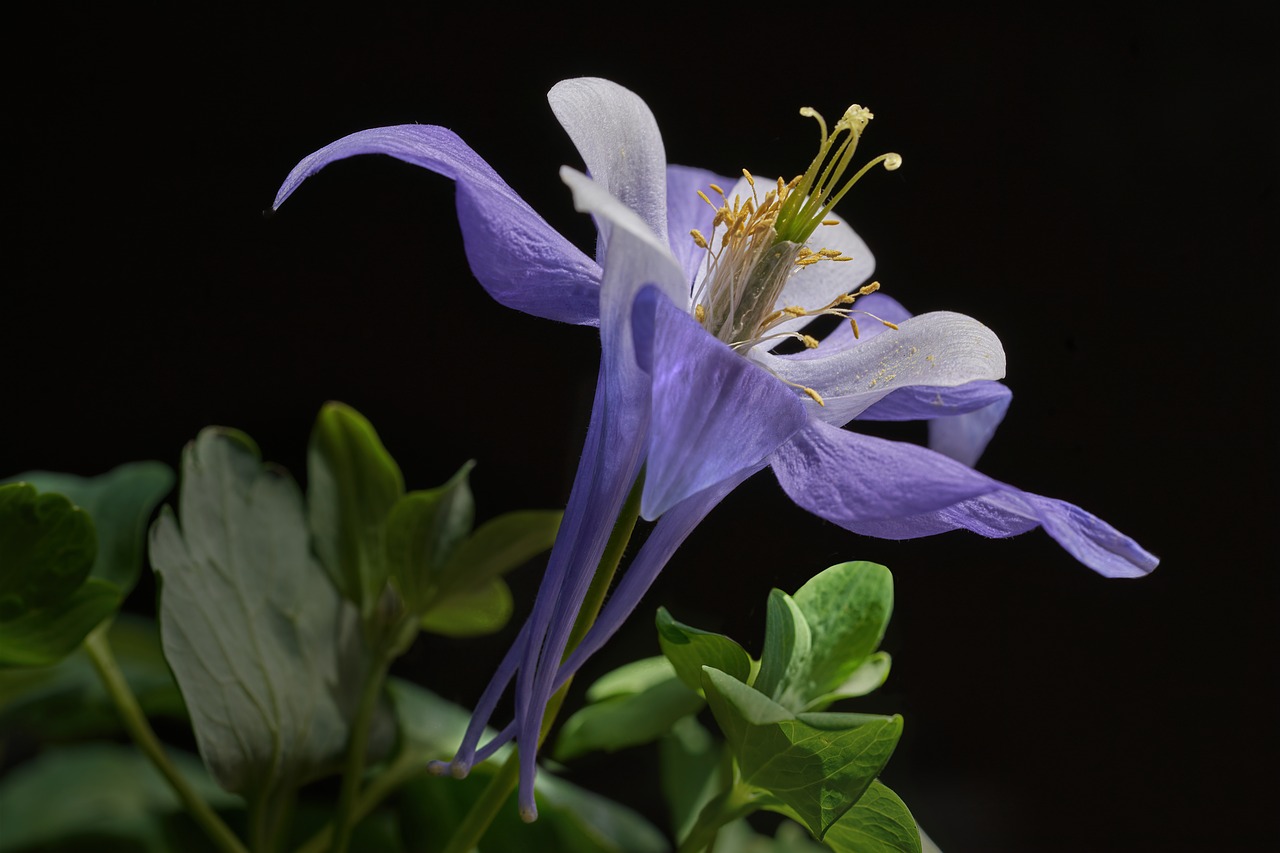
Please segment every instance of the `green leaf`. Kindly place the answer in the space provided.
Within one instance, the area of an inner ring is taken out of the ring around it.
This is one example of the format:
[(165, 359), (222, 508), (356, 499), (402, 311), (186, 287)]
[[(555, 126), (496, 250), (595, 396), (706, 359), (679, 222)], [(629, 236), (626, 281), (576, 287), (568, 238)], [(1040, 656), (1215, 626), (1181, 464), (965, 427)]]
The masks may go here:
[(792, 695), (792, 685), (798, 679), (804, 679), (812, 641), (810, 628), (805, 617), (792, 597), (777, 589), (773, 589), (768, 599), (765, 642), (761, 658), (761, 668), (753, 685), (758, 691), (777, 700), (787, 707), (797, 710), (804, 705), (803, 696), (798, 698)]
[(740, 645), (725, 635), (707, 632), (681, 623), (674, 619), (665, 608), (659, 607), (656, 622), (661, 649), (672, 664), (681, 680), (693, 690), (701, 691), (701, 672), (703, 666), (709, 666), (727, 673), (745, 683), (749, 680), (751, 669), (751, 658)]
[(878, 647), (882, 639), (893, 608), (893, 585), (891, 573), (884, 566), (867, 562), (847, 562), (830, 567), (814, 577), (795, 593), (794, 601), (806, 620), (812, 636), (812, 644), (805, 666), (805, 678), (792, 684), (792, 691), (806, 701), (827, 693), (836, 692)]
[(440, 586), (447, 591), (479, 586), (520, 566), (552, 547), (563, 513), (559, 511), (526, 510), (506, 513), (483, 524), (461, 544), (441, 571)]
[(27, 483), (0, 485), (0, 621), (13, 620), (31, 611), (54, 606), (70, 598), (89, 575), (96, 553), (96, 537), (91, 517), (61, 494), (38, 494), (35, 486)]
[(280, 469), (264, 468), (254, 442), (236, 431), (209, 427), (184, 450), (179, 521), (167, 506), (151, 530), (151, 562), (161, 578), (160, 617), (164, 650), (188, 706), (200, 752), (215, 777), (226, 789), (256, 797), (306, 781), (334, 764), (345, 748), (348, 725), (363, 680), (360, 637), (353, 610), (345, 605), (311, 551), (304, 506), (297, 485)]
[(687, 836), (702, 809), (725, 785), (727, 780), (721, 779), (724, 754), (722, 744), (716, 739), (691, 715), (678, 720), (659, 742), (661, 790), (671, 816), (671, 824), (675, 838), (682, 839)]
[(90, 631), (115, 611), (122, 601), (119, 589), (113, 583), (91, 577), (75, 590), (70, 597), (53, 605), (28, 612), (13, 620), (0, 622), (0, 666), (46, 666), (57, 663), (78, 648)]
[(400, 469), (386, 450), (369, 421), (349, 406), (334, 401), (323, 405), (313, 429), (308, 454), (308, 499), (309, 523), (318, 557), (345, 597), (356, 604), (366, 621), (371, 616), (389, 577), (384, 544), (384, 527), (392, 507), (405, 492)]
[[(60, 849), (77, 838), (75, 849), (120, 849), (121, 842), (132, 842), (132, 848), (161, 853), (169, 849), (160, 818), (183, 810), (177, 796), (146, 758), (133, 748), (108, 744), (69, 745), (42, 755), (10, 771), (0, 784), (0, 851)], [(238, 808), (241, 801), (219, 790), (193, 756), (170, 752), (173, 763), (201, 796), (216, 809)]]
[[(78, 649), (57, 665), (0, 670), (0, 731), (22, 735), (44, 741), (109, 736), (123, 731), (118, 710), (107, 694), (84, 649)], [(108, 630), (108, 640), (127, 682), (148, 719), (165, 718), (187, 721), (185, 706), (161, 649), (158, 627), (154, 621), (122, 612), (112, 622)]]
[[(503, 853), (514, 850), (553, 850), (559, 853), (663, 853), (670, 849), (662, 833), (630, 809), (575, 786), (542, 771), (534, 784), (540, 819), (528, 825), (518, 819), (514, 795), (499, 810), (495, 821), (480, 843), (479, 853)], [(398, 798), (408, 850), (439, 851), (485, 788), (492, 775), (513, 750), (507, 744), (491, 760), (475, 767), (465, 780), (424, 775), (405, 787)], [(414, 684), (392, 677), (388, 683), (400, 724), (403, 748), (420, 761), (449, 757), (460, 742), (470, 717), (467, 711)], [(487, 730), (485, 740), (495, 734)]]
[(831, 827), (823, 841), (838, 853), (921, 853), (922, 846), (919, 831), (910, 812), (900, 798), (890, 788), (875, 780), (855, 805)]
[(155, 508), (173, 487), (174, 475), (170, 466), (154, 461), (126, 463), (98, 476), (86, 478), (68, 474), (36, 471), (23, 474), (18, 478), (34, 484), (41, 492), (55, 492), (64, 495), (90, 515), (96, 529), (98, 548), (91, 575), (111, 582), (119, 588), (122, 596), (127, 596), (137, 582), (143, 563), (143, 553), (147, 524)]
[(420, 623), (423, 630), (441, 635), (455, 637), (471, 637), (489, 634), (501, 629), (509, 620), (514, 608), (512, 595), (506, 583), (499, 578), (493, 578), (483, 587), (463, 589), (440, 601), (422, 616)]
[(902, 731), (902, 718), (857, 714), (795, 713), (729, 675), (708, 667), (704, 669), (703, 685), (710, 706), (738, 762), (743, 782), (764, 790), (786, 804), (818, 839), (822, 839), (833, 824), (853, 806), (874, 780), (890, 757)]
[(445, 484), (435, 489), (415, 491), (402, 496), (391, 509), (386, 526), (386, 549), (389, 573), (408, 609), (415, 613), (423, 613), (431, 607), (438, 593), (441, 570), (465, 537), (471, 532), (474, 519), (474, 502), (467, 478), (474, 462), (468, 462)]
[(590, 685), (585, 694), (586, 700), (590, 703), (600, 702), (610, 698), (630, 696), (644, 691), (670, 679), (675, 675), (674, 668), (664, 656), (655, 656), (627, 663), (603, 675)]
[[(597, 691), (597, 696), (604, 692), (608, 698), (595, 700), (572, 715), (561, 728), (554, 753), (557, 759), (563, 761), (594, 751), (610, 752), (656, 740), (669, 730), (678, 720), (698, 712), (704, 705), (702, 698), (679, 679), (665, 658), (657, 658), (666, 669), (665, 678), (650, 680), (634, 693)], [(651, 679), (655, 668), (648, 665), (646, 679)], [(607, 688), (617, 692), (617, 686)], [(615, 685), (621, 680), (615, 677)]]

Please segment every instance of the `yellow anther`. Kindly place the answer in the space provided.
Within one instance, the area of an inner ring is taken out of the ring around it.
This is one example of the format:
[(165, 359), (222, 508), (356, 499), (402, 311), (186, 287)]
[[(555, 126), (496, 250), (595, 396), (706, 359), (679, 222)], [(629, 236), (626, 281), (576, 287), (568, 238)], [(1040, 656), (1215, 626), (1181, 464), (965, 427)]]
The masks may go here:
[(806, 258), (814, 254), (813, 250), (812, 250), (807, 247), (801, 247), (797, 253), (797, 257)]
[(830, 259), (838, 262), (844, 262), (853, 260), (852, 256), (842, 256), (838, 257)]
[(801, 339), (807, 349), (816, 349), (819, 345), (819, 341), (812, 336), (805, 334), (801, 335)]
[(793, 306), (788, 306), (782, 309), (783, 312), (798, 318), (799, 317), (807, 316), (809, 312), (805, 309), (799, 306)]
[(833, 306), (839, 304), (853, 304), (856, 298), (851, 294), (843, 294), (832, 303)]
[(855, 339), (860, 339), (860, 333), (858, 325), (854, 317), (850, 316), (849, 319), (852, 331), (854, 335)]
[(834, 226), (840, 224), (839, 220), (833, 219), (826, 219), (821, 222), (821, 225), (828, 226)]
[(755, 184), (755, 180), (749, 171), (745, 167), (742, 170), (743, 175), (751, 186), (754, 188)]
[(880, 288), (880, 283), (877, 281), (873, 281), (868, 284), (861, 287), (858, 292), (858, 295), (865, 296), (875, 292)]
[(810, 257), (798, 258), (794, 262), (796, 266), (807, 266), (820, 262), (821, 258), (817, 256), (808, 256)]
[(696, 320), (701, 324), (705, 325), (706, 317), (706, 311), (704, 306), (700, 303), (695, 306), (694, 316)]
[(723, 198), (725, 195), (724, 190), (716, 184), (713, 183), (709, 184), (709, 188)]
[(708, 248), (708, 244), (705, 238), (698, 229), (691, 229), (690, 234), (698, 248), (706, 249)]
[(708, 196), (701, 190), (697, 190), (697, 193), (700, 198), (715, 209), (718, 209), (716, 205), (712, 203)]
[(892, 322), (885, 320), (881, 320), (882, 324), (887, 327), (894, 330), (899, 330), (899, 326)]
[(842, 252), (839, 250), (831, 249), (822, 249), (817, 252), (818, 254), (825, 258), (829, 258), (833, 259), (841, 256)]
[(807, 387), (800, 387), (802, 391), (821, 406), (825, 407), (825, 403), (821, 395), (814, 389)]

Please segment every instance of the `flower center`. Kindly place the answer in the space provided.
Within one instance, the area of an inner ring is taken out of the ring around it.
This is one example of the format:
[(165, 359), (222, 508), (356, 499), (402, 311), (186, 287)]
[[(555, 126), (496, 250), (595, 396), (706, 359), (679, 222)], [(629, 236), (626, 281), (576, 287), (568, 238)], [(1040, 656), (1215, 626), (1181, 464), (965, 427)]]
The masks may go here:
[(834, 206), (863, 175), (880, 162), (890, 171), (901, 166), (901, 156), (891, 153), (878, 156), (845, 180), (859, 138), (873, 114), (855, 103), (846, 111), (830, 134), (823, 116), (807, 106), (800, 113), (817, 121), (821, 131), (820, 150), (804, 174), (787, 182), (780, 178), (761, 198), (755, 179), (745, 168), (743, 174), (751, 188), (751, 198), (728, 198), (722, 188), (712, 184), (709, 189), (718, 196), (719, 205), (701, 190), (698, 195), (715, 210), (711, 236), (705, 236), (696, 229), (690, 233), (696, 244), (707, 253), (706, 272), (693, 298), (695, 317), (717, 338), (735, 348), (747, 348), (774, 338), (796, 338), (813, 348), (819, 344), (813, 337), (792, 332), (770, 334), (776, 325), (793, 319), (831, 314), (848, 318), (856, 296), (873, 292), (879, 285), (873, 282), (854, 294), (844, 294), (827, 305), (774, 309), (789, 277), (818, 262), (845, 262), (853, 259), (834, 249), (809, 249), (805, 244), (820, 225), (839, 224), (828, 217)]

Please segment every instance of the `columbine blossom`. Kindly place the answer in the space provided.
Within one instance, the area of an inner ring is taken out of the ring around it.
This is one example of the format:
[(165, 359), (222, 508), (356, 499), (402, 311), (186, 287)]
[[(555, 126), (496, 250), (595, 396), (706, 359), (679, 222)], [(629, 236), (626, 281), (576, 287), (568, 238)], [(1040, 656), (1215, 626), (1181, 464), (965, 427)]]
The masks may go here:
[[(307, 177), (334, 160), (365, 153), (385, 153), (455, 179), (459, 220), (469, 261), (482, 286), (501, 303), (541, 317), (600, 326), (602, 358), (590, 426), (565, 516), (531, 615), (477, 705), (470, 729), (450, 766), (458, 776), (513, 737), (521, 747), (521, 812), (532, 820), (536, 745), (546, 704), (552, 694), (625, 620), (678, 546), (715, 505), (744, 479), (768, 466), (795, 503), (854, 532), (897, 540), (962, 528), (1001, 538), (1041, 526), (1077, 559), (1106, 576), (1139, 576), (1155, 568), (1156, 559), (1105, 523), (1073, 505), (1018, 490), (971, 469), (1008, 405), (1003, 351), (995, 334), (970, 317), (943, 311), (914, 317), (869, 284), (872, 256), (850, 227), (832, 218), (831, 207), (875, 163), (895, 169), (901, 158), (884, 154), (850, 178), (843, 177), (871, 113), (855, 105), (829, 132), (820, 115), (821, 149), (811, 168), (794, 181), (758, 182), (747, 174), (727, 191), (728, 180), (702, 170), (668, 165), (657, 125), (640, 97), (606, 80), (580, 79), (558, 83), (548, 99), (583, 157), (590, 177), (567, 167), (561, 172), (579, 210), (593, 215), (599, 230), (598, 264), (559, 235), (454, 134), (440, 127), (413, 125), (358, 132), (317, 151), (294, 168), (276, 199), (277, 207)], [(657, 523), (585, 639), (562, 664), (568, 635), (626, 496), (642, 475), (641, 515)], [(930, 419), (933, 449), (860, 435), (841, 428), (852, 419)], [(513, 679), (516, 683), (516, 719), (481, 749), (479, 741), (496, 703)], [(821, 343), (805, 333), (812, 318), (832, 314), (844, 322)], [(789, 356), (775, 351), (781, 339), (799, 339), (808, 349)]]

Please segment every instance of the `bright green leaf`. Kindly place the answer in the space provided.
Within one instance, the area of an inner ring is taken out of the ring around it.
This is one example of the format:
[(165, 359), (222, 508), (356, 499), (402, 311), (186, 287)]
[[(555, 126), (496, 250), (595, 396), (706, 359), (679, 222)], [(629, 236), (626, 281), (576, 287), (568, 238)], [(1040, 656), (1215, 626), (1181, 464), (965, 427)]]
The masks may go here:
[(467, 477), (475, 462), (468, 462), (445, 484), (435, 489), (415, 491), (402, 496), (392, 507), (386, 523), (386, 550), (389, 574), (410, 612), (421, 613), (428, 610), (439, 592), (441, 571), (459, 545), (471, 532), (474, 519), (474, 502)]
[(792, 597), (777, 589), (773, 589), (768, 599), (765, 642), (761, 658), (761, 667), (754, 684), (755, 689), (796, 711), (803, 706), (805, 697), (793, 695), (793, 685), (797, 678), (803, 678), (809, 657), (811, 642), (810, 626)]
[(90, 577), (74, 591), (70, 597), (50, 606), (30, 611), (13, 620), (0, 622), (0, 666), (46, 666), (57, 663), (78, 648), (90, 631), (115, 611), (122, 601), (119, 589), (113, 584), (102, 579)]
[(447, 591), (477, 586), (517, 568), (553, 546), (562, 515), (561, 511), (526, 510), (506, 513), (483, 524), (458, 547), (441, 573), (440, 586)]
[(659, 607), (656, 622), (661, 649), (672, 664), (681, 680), (693, 690), (701, 691), (701, 672), (703, 666), (709, 666), (727, 673), (745, 683), (749, 680), (751, 669), (751, 659), (745, 650), (729, 637), (696, 629), (675, 620), (665, 608)]
[(70, 598), (89, 575), (96, 553), (96, 537), (91, 517), (61, 494), (40, 493), (29, 482), (0, 486), (0, 622), (15, 619), (31, 611), (54, 606)]
[(256, 446), (243, 433), (210, 427), (184, 450), (179, 519), (166, 506), (151, 531), (151, 562), (161, 578), (160, 617), (164, 651), (188, 705), (199, 749), (212, 773), (227, 790), (254, 795), (306, 781), (332, 765), (345, 749), (349, 719), (363, 678), (358, 628), (354, 617), (312, 553), (303, 501), (296, 485), (283, 471), (263, 467)]
[(793, 683), (793, 690), (805, 700), (836, 691), (877, 648), (883, 637), (893, 606), (893, 585), (891, 573), (883, 566), (867, 562), (848, 562), (833, 566), (815, 576), (795, 593), (794, 601), (806, 619), (813, 639), (805, 667), (805, 677), (802, 683)]
[(510, 618), (514, 608), (513, 599), (508, 585), (500, 578), (494, 578), (482, 587), (463, 589), (440, 601), (421, 617), (420, 624), (423, 630), (445, 636), (468, 637), (490, 634), (502, 628)]
[(627, 695), (618, 695), (583, 707), (566, 720), (558, 737), (554, 754), (557, 760), (565, 761), (593, 751), (611, 752), (657, 740), (679, 720), (696, 713), (703, 707), (703, 699), (672, 673), (666, 679), (651, 685), (640, 692)]
[[(10, 771), (0, 784), (0, 851), (60, 849), (72, 839), (97, 838), (97, 849), (118, 849), (122, 841), (136, 846), (126, 847), (161, 853), (169, 849), (159, 819), (183, 808), (167, 782), (143, 755), (131, 747), (108, 744), (85, 744), (62, 747), (48, 752)], [(216, 809), (238, 808), (240, 800), (219, 790), (193, 756), (171, 752), (172, 762), (198, 793)]]
[(855, 805), (832, 826), (823, 840), (838, 853), (921, 853), (921, 838), (914, 819), (904, 803), (893, 791), (878, 781), (874, 781)]
[(729, 675), (708, 667), (704, 669), (703, 687), (712, 710), (738, 762), (743, 782), (768, 792), (794, 810), (799, 818), (818, 839), (861, 797), (890, 758), (902, 730), (902, 718), (855, 714), (811, 713), (796, 714)]
[(313, 429), (308, 452), (308, 508), (310, 528), (319, 560), (347, 599), (354, 602), (367, 620), (387, 583), (388, 573), (383, 537), (388, 514), (404, 492), (403, 476), (368, 420), (350, 407), (335, 401), (323, 405)]
[(170, 467), (155, 460), (123, 464), (106, 473), (93, 477), (38, 471), (25, 473), (18, 478), (34, 484), (41, 492), (56, 492), (65, 496), (91, 516), (97, 534), (98, 548), (91, 575), (114, 583), (125, 597), (134, 588), (141, 570), (147, 524), (155, 508), (173, 487), (174, 475)]

